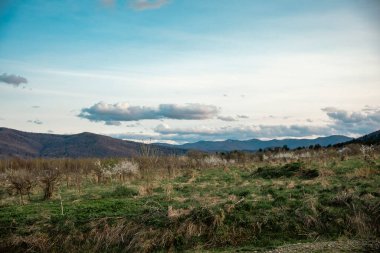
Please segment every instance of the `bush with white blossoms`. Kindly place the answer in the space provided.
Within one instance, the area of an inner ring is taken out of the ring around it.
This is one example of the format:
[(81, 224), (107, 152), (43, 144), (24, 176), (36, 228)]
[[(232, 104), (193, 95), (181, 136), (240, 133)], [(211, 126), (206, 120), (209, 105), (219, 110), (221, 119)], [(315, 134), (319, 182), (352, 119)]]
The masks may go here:
[(206, 165), (214, 166), (225, 165), (227, 164), (227, 161), (216, 156), (208, 156), (204, 158), (203, 161)]
[(307, 152), (303, 152), (299, 154), (299, 157), (302, 158), (308, 158), (312, 157), (312, 155), (308, 150)]
[(116, 174), (112, 166), (108, 164), (103, 163), (99, 160), (96, 160), (95, 163), (95, 168), (96, 166), (98, 176), (104, 179), (110, 179), (112, 180), (115, 175), (116, 177)]
[(364, 159), (364, 160), (369, 161), (373, 159), (374, 159), (374, 152), (375, 150), (373, 146), (371, 145), (372, 146), (361, 145), (360, 150)]
[(136, 163), (131, 161), (125, 160), (122, 161), (115, 165), (113, 169), (116, 174), (118, 175), (122, 175), (135, 176), (139, 174), (139, 165)]
[(290, 158), (295, 158), (295, 156), (293, 152), (281, 152), (276, 154), (272, 157), (275, 158), (279, 159), (283, 158), (287, 158), (292, 159)]
[(139, 173), (139, 165), (136, 163), (131, 161), (125, 160), (123, 160), (115, 164), (102, 164), (100, 160), (95, 161), (95, 165), (103, 178), (106, 179), (110, 179), (112, 183), (112, 181), (115, 177), (119, 177), (119, 178), (127, 176), (137, 176)]

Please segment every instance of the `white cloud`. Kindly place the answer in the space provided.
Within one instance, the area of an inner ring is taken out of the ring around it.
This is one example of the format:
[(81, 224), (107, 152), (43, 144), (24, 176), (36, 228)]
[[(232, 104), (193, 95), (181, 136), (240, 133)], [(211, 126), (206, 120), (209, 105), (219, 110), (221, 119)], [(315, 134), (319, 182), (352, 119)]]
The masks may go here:
[(103, 121), (110, 125), (114, 125), (121, 121), (135, 121), (149, 119), (166, 119), (189, 120), (204, 120), (213, 118), (219, 114), (219, 110), (216, 106), (199, 104), (186, 104), (182, 105), (174, 104), (161, 104), (157, 107), (141, 106), (131, 106), (127, 103), (106, 104), (105, 102), (100, 102), (88, 108), (83, 108), (78, 116), (96, 122)]

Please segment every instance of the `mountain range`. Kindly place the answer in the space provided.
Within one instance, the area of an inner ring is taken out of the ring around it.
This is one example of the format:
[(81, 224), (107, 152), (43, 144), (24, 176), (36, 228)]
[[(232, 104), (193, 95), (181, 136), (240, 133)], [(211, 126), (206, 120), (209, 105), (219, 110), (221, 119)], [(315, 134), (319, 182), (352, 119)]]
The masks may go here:
[(9, 157), (22, 157), (26, 158), (41, 157), (68, 157), (72, 158), (85, 157), (129, 157), (139, 155), (142, 147), (147, 147), (154, 148), (154, 152), (161, 154), (183, 154), (186, 150), (175, 148), (143, 144), (135, 142), (117, 139), (107, 136), (85, 132), (79, 134), (65, 135), (34, 133), (24, 132), (7, 128), (0, 128), (0, 158)]
[(44, 157), (50, 158), (59, 157), (68, 157), (72, 158), (85, 157), (131, 157), (141, 154), (142, 149), (147, 149), (154, 150), (155, 154), (167, 155), (176, 154), (184, 154), (189, 150), (198, 150), (208, 152), (221, 152), (238, 150), (247, 151), (255, 151), (262, 149), (287, 146), (290, 150), (298, 147), (308, 147), (311, 145), (317, 145), (326, 146), (331, 145), (340, 146), (352, 143), (373, 144), (380, 144), (380, 130), (363, 136), (356, 139), (340, 135), (334, 135), (326, 137), (321, 137), (313, 139), (300, 139), (264, 140), (254, 139), (242, 141), (236, 140), (214, 141), (202, 141), (177, 145), (166, 144), (162, 143), (146, 144), (118, 139), (107, 136), (86, 132), (78, 134), (66, 135), (35, 133), (25, 132), (7, 128), (0, 127), (0, 158), (11, 157), (21, 157), (25, 158)]
[(256, 151), (262, 149), (277, 147), (283, 147), (285, 144), (288, 148), (292, 149), (300, 147), (307, 147), (318, 144), (324, 147), (330, 145), (347, 142), (352, 140), (352, 138), (340, 135), (331, 135), (333, 136), (314, 138), (316, 139), (283, 139), (279, 140), (275, 139), (271, 140), (266, 140), (253, 139), (241, 141), (237, 140), (213, 141), (201, 141), (193, 143), (188, 143), (180, 145), (173, 145), (161, 143), (159, 145), (163, 146), (183, 149), (190, 150), (198, 150), (207, 152), (224, 151), (244, 150), (245, 151)]

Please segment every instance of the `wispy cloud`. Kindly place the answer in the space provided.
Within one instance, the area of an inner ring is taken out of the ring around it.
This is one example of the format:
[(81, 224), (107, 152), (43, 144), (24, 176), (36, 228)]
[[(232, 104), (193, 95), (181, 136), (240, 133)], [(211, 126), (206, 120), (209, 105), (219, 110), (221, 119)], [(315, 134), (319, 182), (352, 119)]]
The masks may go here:
[(144, 10), (161, 8), (163, 6), (169, 3), (169, 0), (131, 0), (130, 3), (131, 8), (135, 9), (136, 10)]
[(35, 120), (29, 120), (26, 122), (31, 123), (39, 125), (42, 125), (43, 123), (43, 122), (37, 119)]
[(119, 121), (107, 121), (106, 120), (105, 125), (114, 126), (120, 126), (121, 124), (121, 122)]
[(230, 122), (237, 121), (236, 119), (231, 116), (219, 116), (218, 119), (224, 121)]
[(149, 119), (166, 119), (189, 120), (202, 120), (214, 118), (219, 114), (219, 110), (215, 105), (192, 104), (186, 104), (182, 105), (174, 104), (161, 104), (157, 107), (143, 106), (132, 106), (126, 103), (107, 104), (103, 102), (100, 102), (88, 108), (83, 108), (78, 116), (95, 122), (103, 121), (108, 125), (120, 124), (116, 122), (127, 121), (135, 121)]
[(7, 73), (2, 73), (4, 74), (0, 75), (0, 82), (1, 82), (12, 85), (16, 87), (17, 87), (21, 84), (24, 83), (26, 84), (28, 82), (27, 79), (21, 76), (14, 75), (12, 74), (8, 75)]

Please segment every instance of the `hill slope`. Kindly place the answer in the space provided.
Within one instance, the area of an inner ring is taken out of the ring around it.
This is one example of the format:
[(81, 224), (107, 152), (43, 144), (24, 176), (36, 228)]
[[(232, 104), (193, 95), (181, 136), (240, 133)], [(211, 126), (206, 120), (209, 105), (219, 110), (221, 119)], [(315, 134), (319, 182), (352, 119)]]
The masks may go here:
[(376, 131), (358, 138), (355, 139), (348, 142), (348, 144), (351, 143), (357, 143), (370, 145), (373, 144), (380, 144), (380, 130)]
[(339, 135), (335, 135), (326, 137), (321, 137), (314, 139), (286, 139), (280, 140), (272, 139), (274, 140), (263, 141), (258, 139), (254, 139), (243, 141), (236, 140), (216, 141), (201, 141), (194, 143), (188, 143), (181, 145), (176, 145), (160, 144), (160, 145), (180, 148), (183, 149), (192, 149), (204, 151), (230, 151), (237, 150), (254, 151), (267, 148), (274, 147), (282, 147), (285, 145), (292, 149), (299, 147), (314, 145), (318, 144), (322, 146), (326, 146), (349, 141), (353, 139), (348, 137)]
[[(7, 128), (0, 128), (0, 158), (13, 156), (20, 157), (70, 157), (74, 158), (81, 157), (128, 157), (138, 155), (143, 144), (130, 141), (126, 141), (92, 133), (83, 133), (71, 135), (67, 135), (45, 134), (24, 132)], [(184, 150), (168, 147), (152, 145), (159, 154), (179, 154), (184, 153)]]

